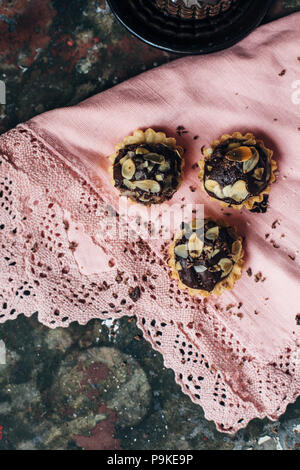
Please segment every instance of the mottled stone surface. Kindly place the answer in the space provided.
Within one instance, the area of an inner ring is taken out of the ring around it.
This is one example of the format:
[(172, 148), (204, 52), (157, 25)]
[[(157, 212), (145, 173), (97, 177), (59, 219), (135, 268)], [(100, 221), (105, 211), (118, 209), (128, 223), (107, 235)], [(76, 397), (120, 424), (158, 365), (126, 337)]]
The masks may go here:
[[(191, 402), (175, 383), (173, 372), (164, 368), (162, 357), (142, 339), (134, 321), (126, 317), (117, 321), (92, 321), (86, 326), (72, 325), (67, 329), (50, 330), (40, 324), (35, 316), (29, 319), (23, 317), (0, 326), (0, 338), (6, 345), (6, 365), (0, 365), (0, 450), (9, 449), (209, 449), (300, 449), (300, 400), (290, 406), (278, 422), (254, 420), (234, 437), (217, 432), (214, 423), (205, 420), (202, 409)], [(177, 57), (149, 47), (129, 35), (107, 10), (104, 1), (86, 0), (4, 0), (0, 2), (0, 80), (5, 80), (7, 87), (7, 105), (0, 107), (0, 133), (37, 114), (56, 107), (74, 104), (123, 80), (162, 63)], [(300, 8), (300, 0), (276, 1), (268, 16), (268, 20)]]

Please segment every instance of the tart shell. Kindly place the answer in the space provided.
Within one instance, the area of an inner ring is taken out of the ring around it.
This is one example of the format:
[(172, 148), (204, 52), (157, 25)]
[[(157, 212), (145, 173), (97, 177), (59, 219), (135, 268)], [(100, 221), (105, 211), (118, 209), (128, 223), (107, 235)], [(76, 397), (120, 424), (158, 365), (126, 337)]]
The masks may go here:
[[(183, 231), (179, 231), (174, 237), (174, 241), (169, 247), (169, 259), (168, 264), (171, 269), (171, 278), (177, 281), (179, 290), (188, 290), (189, 295), (194, 296), (200, 295), (203, 297), (208, 297), (212, 295), (219, 296), (226, 290), (232, 290), (236, 281), (241, 278), (242, 274), (242, 270), (245, 263), (243, 259), (244, 255), (243, 247), (238, 259), (236, 260), (232, 270), (228, 276), (224, 279), (217, 283), (212, 291), (208, 291), (199, 289), (194, 289), (189, 287), (182, 282), (176, 268), (176, 260), (174, 251), (177, 241), (181, 239), (183, 235)], [(234, 229), (236, 236), (236, 240), (240, 241), (243, 245), (243, 238), (238, 235), (235, 228), (228, 224), (223, 221), (217, 220), (210, 218), (206, 218), (206, 220), (211, 220), (217, 224), (223, 227), (230, 228)]]
[[(109, 168), (109, 173), (113, 176), (114, 163), (118, 155), (120, 150), (124, 148), (128, 145), (137, 144), (162, 144), (167, 146), (177, 151), (181, 159), (181, 168), (180, 177), (178, 181), (176, 192), (180, 186), (183, 179), (184, 173), (184, 165), (185, 163), (183, 158), (184, 150), (181, 146), (177, 145), (176, 139), (171, 137), (167, 137), (165, 133), (161, 132), (157, 132), (150, 128), (144, 131), (140, 129), (134, 131), (132, 135), (125, 137), (122, 143), (117, 144), (115, 147), (115, 151), (109, 158), (112, 164)], [(128, 198), (132, 203), (139, 203), (136, 199)], [(112, 176), (111, 182), (113, 186), (117, 186), (114, 179)], [(147, 204), (143, 203), (144, 206), (151, 205), (151, 203)], [(122, 192), (119, 193), (122, 195)]]
[[(273, 157), (274, 153), (273, 151), (267, 148), (262, 140), (257, 140), (252, 133), (248, 133), (243, 135), (239, 132), (235, 132), (231, 135), (227, 134), (222, 135), (220, 139), (212, 142), (211, 146), (206, 148), (203, 150), (204, 158), (199, 161), (198, 163), (200, 170), (198, 174), (199, 179), (202, 181), (202, 187), (211, 200), (219, 202), (223, 207), (230, 207), (240, 211), (244, 206), (250, 211), (256, 203), (261, 203), (263, 200), (265, 195), (269, 195), (271, 188), (271, 184), (276, 181), (275, 171), (278, 169), (277, 164)], [(204, 180), (205, 162), (208, 161), (213, 151), (218, 145), (227, 140), (232, 138), (237, 139), (254, 139), (268, 156), (270, 163), (271, 174), (270, 179), (268, 185), (260, 194), (252, 196), (240, 204), (230, 204), (223, 201), (208, 194), (205, 188), (204, 184)]]

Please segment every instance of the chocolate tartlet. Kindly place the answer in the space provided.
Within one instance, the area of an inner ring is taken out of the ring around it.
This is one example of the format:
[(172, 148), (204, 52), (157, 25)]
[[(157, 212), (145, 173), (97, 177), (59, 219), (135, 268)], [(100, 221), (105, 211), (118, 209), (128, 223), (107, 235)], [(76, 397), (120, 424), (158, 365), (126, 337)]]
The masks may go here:
[(172, 277), (178, 280), (178, 287), (181, 289), (187, 289), (191, 295), (196, 295), (200, 294), (205, 297), (212, 295), (220, 295), (224, 290), (233, 288), (235, 281), (241, 277), (243, 264), (243, 257), (242, 238), (238, 236), (234, 229), (222, 222), (208, 218), (203, 220), (194, 220), (189, 224), (184, 224), (182, 231), (175, 236), (172, 244), (169, 249), (170, 259), (169, 264), (172, 269)]
[(148, 129), (144, 132), (140, 130), (135, 131), (133, 135), (125, 138), (122, 144), (116, 146), (116, 153), (110, 157), (113, 164), (110, 170), (113, 176), (113, 184), (120, 192), (122, 196), (126, 196), (132, 201), (141, 203), (145, 205), (159, 204), (172, 198), (179, 186), (183, 175), (184, 160), (182, 159), (183, 149), (177, 145), (175, 138), (167, 138), (165, 134), (161, 132), (156, 132), (151, 129)]
[(215, 16), (229, 9), (232, 3), (237, 0), (155, 0), (157, 6), (168, 14), (184, 19), (203, 19), (210, 16)]
[(272, 158), (273, 152), (265, 147), (263, 142), (255, 138), (253, 134), (249, 133), (244, 136), (240, 132), (236, 132), (231, 135), (223, 135), (220, 140), (214, 141), (211, 146), (203, 151), (205, 158), (199, 162), (200, 170), (199, 177), (203, 182), (204, 189), (213, 200), (217, 200), (224, 206), (229, 206), (240, 209), (244, 206), (251, 210), (255, 203), (259, 203), (263, 201), (265, 195), (269, 194), (270, 190), (270, 186), (275, 180), (274, 172), (277, 167), (276, 163)]

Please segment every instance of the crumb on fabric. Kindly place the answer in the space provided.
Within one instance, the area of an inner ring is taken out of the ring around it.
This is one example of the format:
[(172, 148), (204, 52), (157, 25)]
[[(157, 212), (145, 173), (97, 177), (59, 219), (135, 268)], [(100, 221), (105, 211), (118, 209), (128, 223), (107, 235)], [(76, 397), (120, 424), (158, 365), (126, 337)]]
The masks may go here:
[(276, 219), (272, 224), (272, 229), (276, 229), (278, 224), (279, 226), (280, 224), (280, 223), (278, 219)]
[(181, 125), (177, 127), (176, 132), (178, 136), (183, 136), (181, 135), (185, 134), (189, 132), (185, 129), (185, 127)]

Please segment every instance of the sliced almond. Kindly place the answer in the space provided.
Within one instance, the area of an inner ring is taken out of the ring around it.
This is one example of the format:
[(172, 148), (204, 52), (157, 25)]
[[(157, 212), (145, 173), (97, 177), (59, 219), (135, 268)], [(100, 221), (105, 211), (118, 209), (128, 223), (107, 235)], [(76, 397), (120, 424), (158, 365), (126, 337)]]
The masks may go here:
[(228, 258), (222, 258), (219, 262), (218, 264), (221, 268), (223, 272), (222, 276), (221, 277), (223, 278), (227, 276), (231, 271), (233, 267), (233, 265), (232, 261)]
[(134, 157), (135, 153), (131, 151), (129, 151), (124, 157), (120, 159), (119, 163), (122, 165), (123, 165), (123, 164), (127, 159), (132, 158)]
[(140, 170), (144, 169), (148, 167), (148, 161), (146, 161), (142, 163), (137, 166), (137, 169)]
[(208, 269), (203, 265), (196, 265), (198, 266), (194, 266), (194, 269), (196, 273), (202, 273), (206, 271)]
[(207, 230), (205, 234), (205, 238), (211, 241), (215, 241), (218, 238), (219, 234), (219, 229), (218, 225)]
[(198, 238), (196, 233), (194, 233), (190, 236), (188, 244), (188, 249), (191, 257), (195, 258), (200, 256), (202, 252), (204, 244), (203, 241), (202, 241)]
[(229, 151), (228, 151), (226, 155), (224, 156), (229, 160), (239, 162), (244, 162), (249, 160), (253, 157), (252, 152), (250, 148), (246, 146), (241, 146), (237, 148)]
[(135, 165), (132, 159), (130, 158), (123, 163), (122, 168), (122, 174), (123, 178), (125, 178), (129, 180), (131, 180), (135, 173), (136, 169)]
[(164, 180), (164, 175), (160, 174), (157, 174), (156, 176), (156, 180), (161, 182), (162, 181)]
[(161, 164), (160, 165), (158, 168), (158, 170), (162, 172), (166, 172), (170, 170), (170, 163), (167, 161), (166, 161)]
[(184, 259), (186, 259), (188, 256), (188, 249), (186, 244), (180, 244), (182, 245), (177, 245), (174, 250), (175, 254), (180, 257)]
[(147, 171), (150, 172), (151, 172), (155, 165), (155, 164), (149, 161), (148, 162)]
[(212, 258), (217, 255), (220, 251), (219, 249), (216, 249), (211, 253), (210, 258)]
[(165, 160), (164, 156), (156, 153), (150, 152), (146, 154), (145, 153), (144, 158), (156, 164), (161, 164), (165, 162)]
[(205, 187), (209, 192), (213, 192), (216, 197), (220, 199), (224, 199), (224, 195), (222, 189), (219, 184), (219, 183), (213, 180), (208, 179), (208, 180), (205, 181)]
[(214, 192), (215, 188), (218, 187), (219, 187), (219, 183), (217, 181), (209, 179), (208, 178), (205, 182), (205, 188), (210, 192)]
[(232, 187), (230, 195), (230, 198), (237, 202), (241, 202), (246, 199), (249, 193), (248, 192), (245, 181), (241, 180), (240, 180), (236, 182)]
[(125, 180), (124, 178), (123, 183), (127, 188), (131, 190), (135, 190), (136, 189), (136, 185), (132, 182), (126, 179)]
[(243, 173), (248, 173), (252, 171), (255, 167), (257, 164), (259, 160), (259, 153), (255, 147), (251, 147), (252, 152), (253, 156), (251, 159), (243, 163)]
[(258, 168), (257, 169), (256, 168), (254, 172), (254, 176), (257, 180), (261, 180), (263, 176), (264, 172), (264, 168)]
[(137, 156), (138, 155), (144, 155), (149, 153), (149, 150), (145, 149), (147, 148), (142, 147), (138, 147), (135, 152)]
[(151, 180), (142, 180), (140, 181), (136, 181), (133, 183), (137, 186), (136, 187), (145, 191), (149, 191), (153, 193), (159, 193), (161, 189), (160, 185), (157, 181)]
[(242, 244), (240, 240), (236, 240), (232, 245), (232, 251), (233, 259), (236, 261), (238, 261), (240, 257), (242, 250)]
[(226, 197), (224, 198), (229, 198), (231, 197), (232, 185), (228, 185), (226, 186), (222, 189), (223, 195)]
[(175, 266), (177, 271), (181, 271), (182, 270), (182, 266), (181, 266), (180, 262), (177, 262)]

